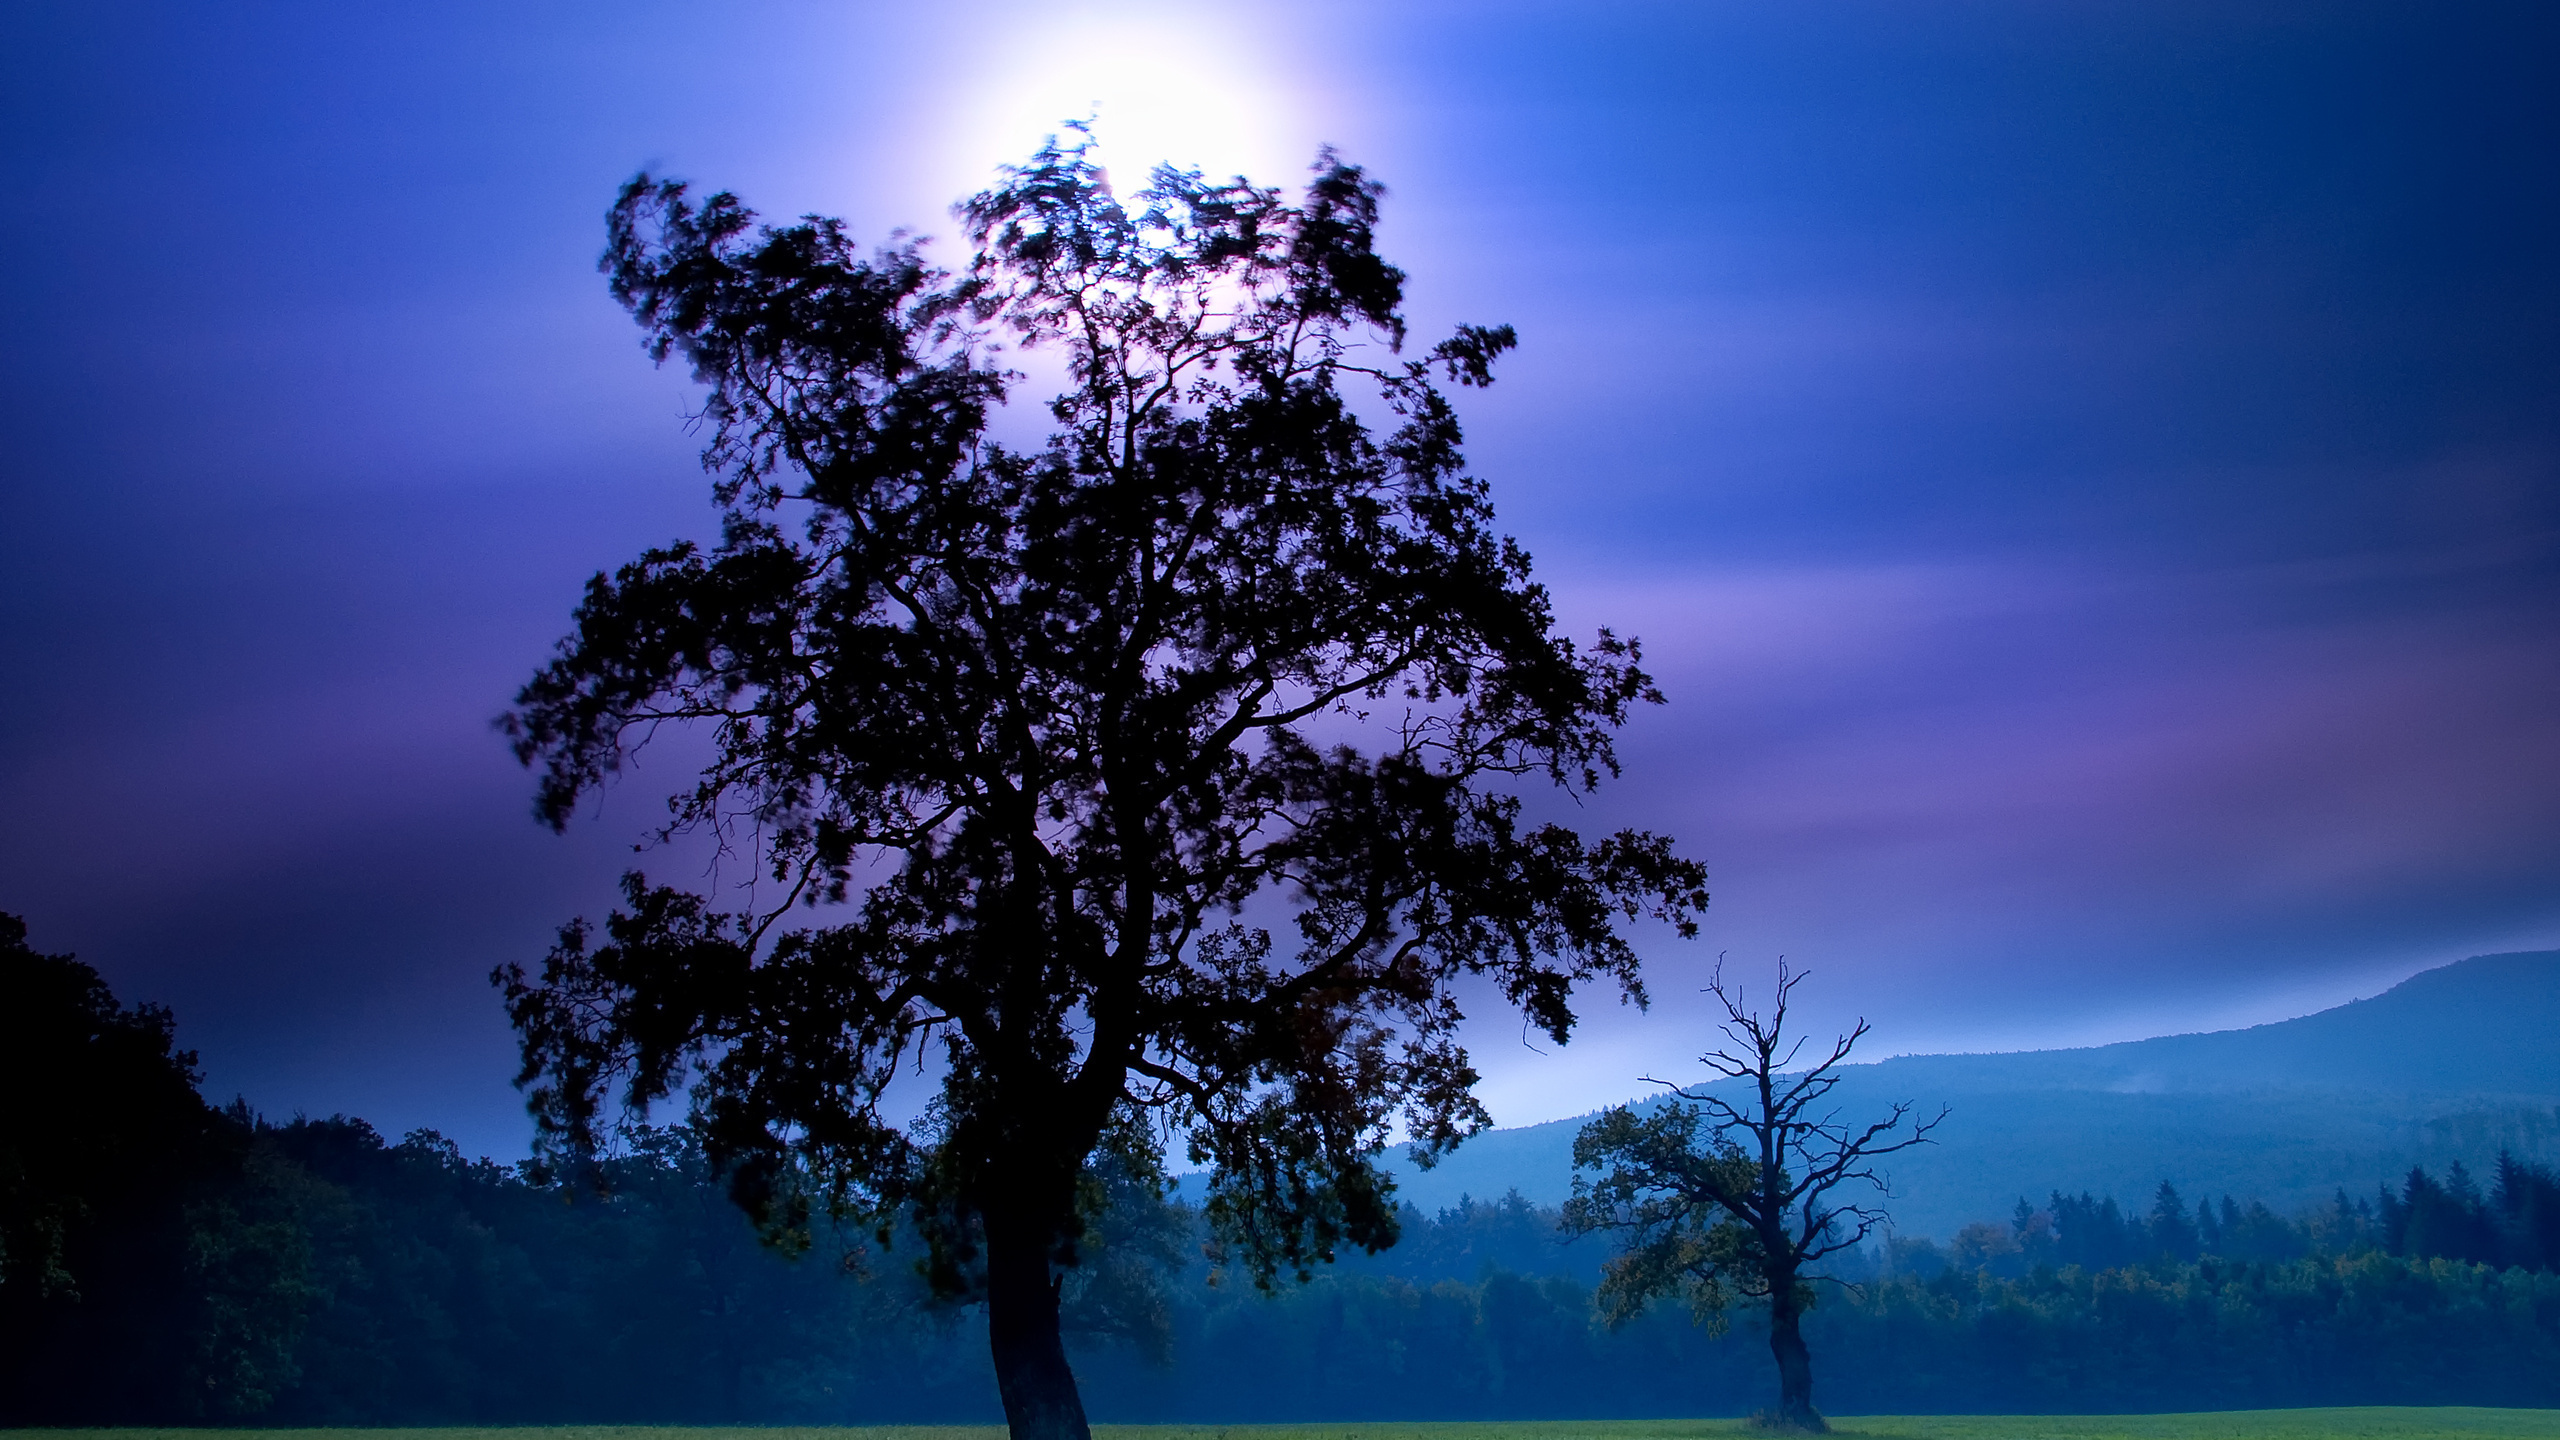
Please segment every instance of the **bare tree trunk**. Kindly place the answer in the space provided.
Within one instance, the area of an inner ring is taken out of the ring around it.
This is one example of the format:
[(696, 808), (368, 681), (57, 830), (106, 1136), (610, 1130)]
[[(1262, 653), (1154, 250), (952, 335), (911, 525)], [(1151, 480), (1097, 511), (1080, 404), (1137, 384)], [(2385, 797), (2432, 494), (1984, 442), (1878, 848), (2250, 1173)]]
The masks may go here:
[(1018, 1213), (986, 1215), (988, 1307), (991, 1354), (1012, 1440), (1090, 1440), (1090, 1431), (1075, 1380), (1064, 1351), (1060, 1325), (1059, 1290), (1051, 1268), (1052, 1238), (1048, 1227)]
[(1813, 1380), (1808, 1349), (1800, 1333), (1803, 1295), (1792, 1274), (1783, 1277), (1771, 1276), (1770, 1344), (1780, 1377), (1780, 1402), (1776, 1418), (1781, 1425), (1819, 1433), (1828, 1432), (1828, 1425), (1812, 1405)]

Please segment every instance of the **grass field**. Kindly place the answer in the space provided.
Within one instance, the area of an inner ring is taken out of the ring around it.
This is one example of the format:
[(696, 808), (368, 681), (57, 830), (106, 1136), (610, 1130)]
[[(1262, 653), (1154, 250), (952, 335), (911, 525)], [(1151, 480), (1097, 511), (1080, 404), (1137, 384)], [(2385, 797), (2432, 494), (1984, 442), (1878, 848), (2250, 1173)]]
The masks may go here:
[[(2371, 1407), (2107, 1416), (1833, 1416), (1835, 1434), (1872, 1440), (2312, 1440), (2316, 1437), (2348, 1437), (2352, 1440), (2560, 1440), (2560, 1411), (2453, 1407)], [(570, 1426), (552, 1427), (204, 1431), (175, 1429), (0, 1430), (0, 1440), (265, 1440), (1005, 1440), (1002, 1427), (926, 1426), (819, 1428)], [(1695, 1440), (1757, 1433), (1738, 1420), (1670, 1421), (1379, 1423), (1232, 1426), (1096, 1425), (1095, 1440)]]

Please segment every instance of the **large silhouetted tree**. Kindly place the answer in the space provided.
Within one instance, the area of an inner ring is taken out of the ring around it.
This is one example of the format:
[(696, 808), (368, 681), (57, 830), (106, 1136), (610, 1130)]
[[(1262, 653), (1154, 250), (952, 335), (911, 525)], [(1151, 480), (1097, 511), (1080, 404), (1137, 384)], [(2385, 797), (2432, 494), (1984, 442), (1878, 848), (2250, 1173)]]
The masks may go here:
[[(1529, 780), (1581, 792), (1615, 771), (1611, 734), (1635, 703), (1659, 700), (1630, 640), (1562, 640), (1524, 552), (1499, 534), (1436, 378), (1482, 386), (1512, 331), (1472, 326), (1403, 359), (1402, 274), (1371, 246), (1380, 187), (1328, 153), (1302, 197), (1165, 169), (1123, 203), (1079, 143), (1049, 146), (959, 209), (976, 258), (944, 274), (910, 243), (863, 255), (833, 219), (763, 230), (736, 200), (641, 176), (612, 208), (605, 270), (659, 359), (680, 355), (703, 384), (722, 540), (660, 549), (590, 584), (571, 634), (503, 720), (555, 826), (661, 727), (699, 726), (708, 758), (672, 803), (669, 830), (708, 829), (753, 852), (780, 899), (722, 914), (709, 898), (634, 878), (601, 935), (573, 923), (538, 973), (500, 971), (547, 1145), (590, 1150), (613, 1111), (690, 1090), (694, 1122), (742, 1203), (783, 1234), (813, 1210), (921, 1220), (945, 1289), (985, 1298), (1001, 1395), (1016, 1436), (1083, 1436), (1084, 1415), (1060, 1340), (1059, 1294), (1103, 1168), (1156, 1177), (1167, 1140), (1212, 1168), (1207, 1213), (1257, 1280), (1395, 1238), (1391, 1186), (1373, 1158), (1400, 1131), (1427, 1160), (1483, 1124), (1451, 982), (1475, 974), (1561, 1042), (1577, 982), (1601, 977), (1642, 999), (1625, 923), (1651, 917), (1690, 932), (1704, 874), (1657, 836), (1629, 831), (1595, 841), (1522, 814)], [(1044, 445), (1000, 444), (988, 422), (1013, 385), (999, 341), (1059, 355), (1066, 380)], [(898, 1120), (901, 1073), (939, 1086), (918, 1120)]]
[(1781, 1397), (1773, 1417), (1782, 1427), (1827, 1430), (1813, 1404), (1810, 1356), (1800, 1328), (1818, 1261), (1859, 1245), (1885, 1218), (1881, 1210), (1834, 1195), (1843, 1184), (1887, 1190), (1875, 1160), (1926, 1141), (1943, 1115), (1913, 1122), (1909, 1103), (1894, 1102), (1880, 1120), (1844, 1124), (1827, 1102), (1842, 1064), (1869, 1028), (1862, 1019), (1813, 1063), (1798, 1069), (1805, 1041), (1787, 1037), (1785, 1026), (1791, 992), (1804, 979), (1781, 964), (1771, 1013), (1750, 1011), (1718, 969), (1707, 990), (1727, 1013), (1721, 1028), (1730, 1045), (1700, 1058), (1720, 1079), (1696, 1088), (1671, 1087), (1672, 1101), (1649, 1110), (1615, 1107), (1584, 1127), (1573, 1146), (1576, 1169), (1600, 1171), (1596, 1179), (1578, 1176), (1563, 1222), (1578, 1233), (1610, 1229), (1626, 1236), (1623, 1250), (1606, 1265), (1597, 1298), (1606, 1321), (1623, 1324), (1663, 1296), (1682, 1295), (1698, 1320), (1719, 1326), (1735, 1293), (1766, 1301)]

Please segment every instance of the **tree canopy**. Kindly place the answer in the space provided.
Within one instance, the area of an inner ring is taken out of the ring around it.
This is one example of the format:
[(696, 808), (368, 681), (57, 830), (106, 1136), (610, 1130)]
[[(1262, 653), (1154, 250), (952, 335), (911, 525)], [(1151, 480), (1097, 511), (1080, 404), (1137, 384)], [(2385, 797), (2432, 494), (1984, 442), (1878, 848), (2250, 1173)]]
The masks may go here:
[(23, 1101), (0, 1134), (0, 1295), (10, 1302), (0, 1314), (17, 1319), (21, 1305), (78, 1296), (70, 1259), (82, 1231), (137, 1195), (155, 1201), (167, 1187), (153, 1182), (188, 1171), (213, 1145), (215, 1114), (197, 1095), (196, 1056), (174, 1046), (174, 1019), (162, 1006), (121, 1006), (100, 974), (71, 956), (40, 953), (29, 947), (22, 918), (0, 913), (0, 1085)]
[(239, 1183), (244, 1149), (239, 1122), (201, 1100), (196, 1055), (175, 1045), (175, 1020), (163, 1006), (121, 1004), (99, 972), (72, 956), (33, 950), (20, 917), (0, 913), (0, 1090), (15, 1102), (0, 1108), (0, 1424), (61, 1424), (95, 1416), (99, 1396), (113, 1396), (121, 1414), (196, 1420), (235, 1418), (266, 1405), (292, 1370), (281, 1333), (262, 1326), (267, 1309), (290, 1288), (269, 1240), (217, 1198)]
[[(635, 875), (601, 932), (572, 923), (539, 971), (500, 970), (547, 1145), (590, 1152), (616, 1106), (636, 1110), (689, 1088), (694, 1123), (743, 1204), (786, 1236), (812, 1213), (923, 1216), (943, 1288), (987, 1299), (998, 1378), (1016, 1434), (1083, 1434), (1084, 1420), (1058, 1340), (1057, 1295), (1102, 1166), (1153, 1178), (1168, 1140), (1211, 1169), (1207, 1217), (1256, 1280), (1395, 1239), (1392, 1187), (1373, 1159), (1397, 1135), (1427, 1161), (1484, 1124), (1452, 984), (1479, 975), (1555, 1042), (1571, 1034), (1575, 986), (1597, 979), (1643, 1000), (1630, 921), (1693, 932), (1705, 874), (1661, 836), (1628, 830), (1590, 841), (1523, 808), (1539, 784), (1581, 793), (1616, 772), (1613, 731), (1656, 692), (1632, 639), (1561, 637), (1525, 552), (1498, 531), (1441, 383), (1484, 386), (1513, 332), (1475, 325), (1403, 357), (1402, 274), (1373, 248), (1381, 187), (1326, 153), (1301, 197), (1163, 167), (1125, 203), (1077, 141), (1050, 144), (959, 209), (975, 258), (947, 273), (910, 240), (864, 255), (833, 219), (764, 229), (736, 198), (641, 175), (612, 207), (604, 269), (659, 359), (682, 357), (703, 385), (721, 540), (665, 547), (590, 583), (572, 632), (503, 720), (554, 827), (662, 726), (701, 726), (710, 752), (661, 832), (708, 831), (751, 856), (775, 891), (740, 909)], [(1066, 379), (1045, 444), (1004, 444), (990, 420), (1018, 383), (1006, 346), (1057, 353)], [(902, 1073), (937, 1085), (921, 1120), (903, 1120), (890, 1097)]]

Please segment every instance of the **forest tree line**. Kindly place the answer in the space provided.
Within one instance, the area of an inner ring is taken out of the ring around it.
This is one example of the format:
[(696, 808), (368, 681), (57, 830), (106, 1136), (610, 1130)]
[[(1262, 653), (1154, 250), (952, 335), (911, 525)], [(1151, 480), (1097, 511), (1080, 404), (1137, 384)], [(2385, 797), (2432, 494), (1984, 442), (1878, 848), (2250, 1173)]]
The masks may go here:
[[(204, 1103), (164, 1010), (120, 1007), (85, 965), (32, 953), (0, 933), (0, 1057), (18, 1096), (0, 1146), (0, 1424), (193, 1422), (285, 1424), (985, 1421), (999, 1414), (979, 1308), (937, 1302), (905, 1246), (831, 1234), (795, 1258), (762, 1246), (684, 1129), (636, 1130), (597, 1173), (568, 1177), (470, 1159), (431, 1132), (391, 1141), (352, 1119), (273, 1121)], [(1848, 1256), (1807, 1322), (1830, 1411), (2086, 1411), (2364, 1403), (2560, 1405), (2560, 1184), (2549, 1170), (2508, 1160), (2483, 1184), (2456, 1167), (2287, 1217), (2227, 1198), (2191, 1207), (2165, 1184), (2145, 1212), (2062, 1193), (1939, 1242), (1899, 1239)], [(1097, 1415), (1131, 1421), (1698, 1415), (1747, 1411), (1766, 1391), (1767, 1352), (1746, 1323), (1717, 1338), (1667, 1306), (1615, 1331), (1594, 1323), (1591, 1296), (1604, 1242), (1563, 1236), (1554, 1211), (1511, 1197), (1425, 1215), (1406, 1207), (1402, 1242), (1264, 1293), (1222, 1263), (1196, 1210), (1125, 1182), (1112, 1187), (1066, 1298), (1077, 1366)]]
[(2008, 1223), (1979, 1222), (1960, 1228), (1942, 1257), (1931, 1241), (1907, 1241), (1888, 1247), (1902, 1269), (1932, 1270), (1947, 1263), (2008, 1278), (2069, 1266), (2093, 1273), (2167, 1261), (2288, 1262), (2309, 1256), (2378, 1250), (2395, 1257), (2452, 1260), (2499, 1269), (2560, 1270), (2560, 1184), (2553, 1171), (2502, 1152), (2485, 1191), (2459, 1160), (2440, 1179), (2414, 1166), (2396, 1188), (2385, 1182), (2371, 1199), (2352, 1199), (2342, 1188), (2331, 1203), (2290, 1218), (2277, 1215), (2260, 1201), (2200, 1200), (2190, 1213), (2173, 1183), (2162, 1182), (2147, 1212), (2129, 1213), (2112, 1197), (2053, 1193), (2042, 1210), (2022, 1198)]

